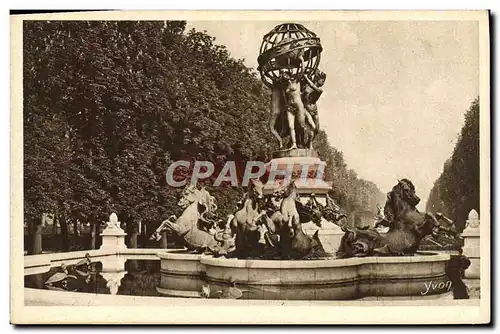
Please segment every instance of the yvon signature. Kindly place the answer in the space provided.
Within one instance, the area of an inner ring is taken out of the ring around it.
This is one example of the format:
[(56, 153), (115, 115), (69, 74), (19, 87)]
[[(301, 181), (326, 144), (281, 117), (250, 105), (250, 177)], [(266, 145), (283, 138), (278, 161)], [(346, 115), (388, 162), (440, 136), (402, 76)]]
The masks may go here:
[(433, 281), (431, 281), (427, 283), (424, 283), (425, 287), (426, 290), (421, 292), (421, 294), (422, 296), (427, 295), (430, 291), (434, 291), (438, 290), (438, 291), (442, 290), (446, 288), (447, 291), (451, 291), (450, 290), (452, 286), (452, 282), (450, 281), (436, 283)]

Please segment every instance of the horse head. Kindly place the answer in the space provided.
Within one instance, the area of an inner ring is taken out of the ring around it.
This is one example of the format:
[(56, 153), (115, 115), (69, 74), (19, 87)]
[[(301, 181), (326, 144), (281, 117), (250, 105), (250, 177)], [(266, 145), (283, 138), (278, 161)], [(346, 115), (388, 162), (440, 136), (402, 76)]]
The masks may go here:
[(278, 188), (274, 191), (273, 196), (277, 198), (287, 198), (291, 196), (296, 190), (297, 188), (295, 180), (291, 180), (290, 182), (286, 183), (284, 183)]
[(323, 208), (319, 203), (316, 198), (314, 193), (312, 193), (307, 203), (306, 202), (306, 207), (310, 213), (311, 220), (316, 226), (321, 227), (322, 227), (322, 216), (323, 218), (322, 210)]
[(249, 183), (249, 187), (248, 196), (254, 200), (259, 201), (260, 201), (264, 198), (263, 191), (263, 184), (260, 180), (256, 179), (251, 179)]
[(398, 180), (398, 184), (393, 187), (392, 192), (412, 206), (414, 208), (420, 202), (420, 198), (416, 195), (415, 187), (411, 181), (407, 179), (401, 179), (403, 180)]
[(347, 217), (346, 214), (342, 213), (340, 206), (335, 203), (334, 199), (332, 199), (327, 193), (326, 198), (326, 206), (322, 208), (322, 213), (324, 218), (329, 221), (341, 227), (344, 225), (338, 222)]
[(415, 188), (413, 184), (410, 180), (406, 179), (401, 179), (403, 180), (398, 180), (398, 182), (387, 195), (387, 200), (384, 209), (384, 215), (388, 221), (393, 221), (403, 214), (408, 210), (416, 211), (416, 205), (420, 202), (420, 198), (415, 194)]
[(198, 212), (200, 216), (200, 220), (204, 223), (209, 227), (213, 227), (216, 223), (216, 221), (206, 217), (206, 215), (213, 216), (216, 210), (217, 210), (217, 206), (215, 197), (211, 195), (205, 188), (201, 188), (198, 192), (197, 197), (198, 208)]
[(182, 191), (180, 200), (178, 202), (178, 206), (185, 208), (187, 207), (196, 201), (199, 195), (199, 191), (200, 190), (196, 189), (196, 186), (192, 184), (188, 184)]

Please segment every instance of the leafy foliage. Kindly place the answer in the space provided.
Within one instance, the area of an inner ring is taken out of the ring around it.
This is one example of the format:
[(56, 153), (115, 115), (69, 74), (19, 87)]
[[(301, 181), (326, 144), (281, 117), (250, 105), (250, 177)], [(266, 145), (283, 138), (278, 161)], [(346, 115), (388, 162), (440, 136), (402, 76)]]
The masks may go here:
[(463, 228), (469, 212), (473, 209), (479, 212), (479, 191), (480, 187), (479, 172), (479, 99), (475, 99), (472, 103), (469, 109), (465, 114), (465, 122), (451, 157), (444, 165), (443, 172), (435, 182), (429, 196), (426, 210), (432, 212), (441, 212), (451, 218), (459, 228)]

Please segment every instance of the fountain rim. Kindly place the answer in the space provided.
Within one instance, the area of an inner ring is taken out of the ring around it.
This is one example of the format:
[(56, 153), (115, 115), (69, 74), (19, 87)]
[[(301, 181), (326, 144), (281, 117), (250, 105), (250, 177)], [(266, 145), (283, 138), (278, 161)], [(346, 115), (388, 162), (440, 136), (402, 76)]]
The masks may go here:
[(420, 252), (416, 255), (408, 256), (368, 257), (362, 257), (343, 259), (327, 259), (305, 260), (267, 260), (249, 259), (217, 258), (209, 255), (167, 252), (156, 253), (160, 260), (199, 261), (200, 264), (205, 265), (222, 267), (243, 268), (277, 268), (284, 269), (329, 268), (358, 266), (362, 264), (373, 264), (378, 263), (387, 264), (420, 263), (442, 261), (446, 261), (450, 259), (450, 254), (444, 253)]

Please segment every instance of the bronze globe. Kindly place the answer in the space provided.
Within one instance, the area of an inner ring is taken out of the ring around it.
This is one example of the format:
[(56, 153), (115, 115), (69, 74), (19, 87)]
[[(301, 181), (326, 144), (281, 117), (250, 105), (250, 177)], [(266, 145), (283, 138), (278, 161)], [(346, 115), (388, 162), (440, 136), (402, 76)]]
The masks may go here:
[(303, 25), (295, 23), (285, 23), (277, 26), (264, 36), (260, 49), (258, 60), (258, 69), (261, 75), (262, 80), (267, 86), (271, 87), (274, 83), (278, 81), (283, 72), (287, 72), (289, 77), (294, 81), (299, 72), (301, 56), (305, 63), (305, 75), (312, 75), (319, 65), (322, 48), (320, 41), (316, 34), (304, 27)]

